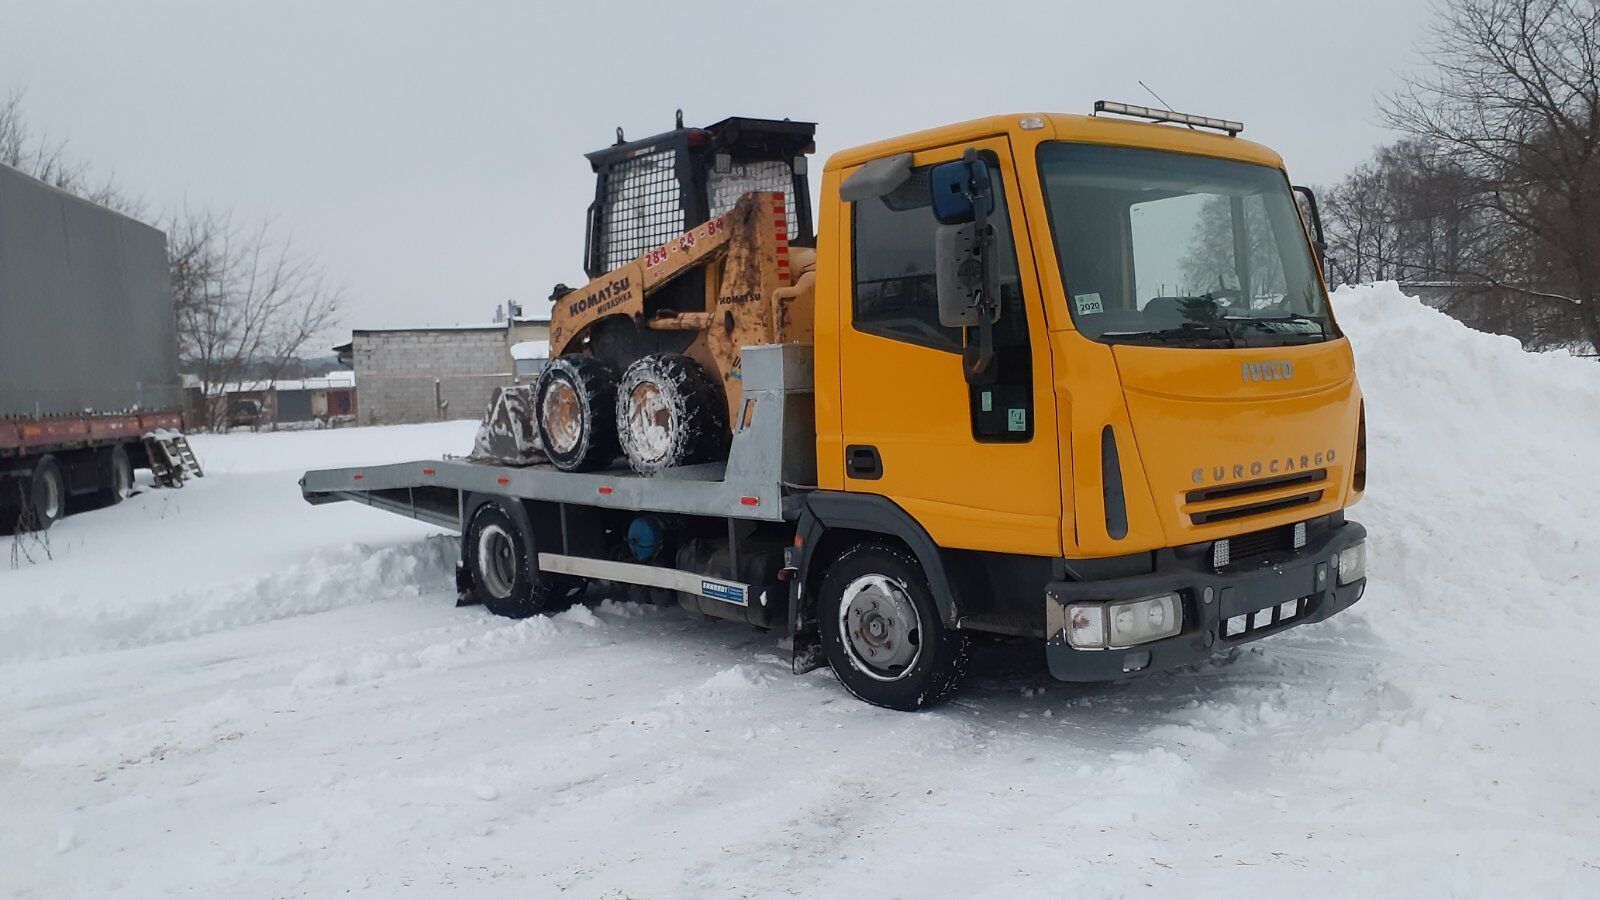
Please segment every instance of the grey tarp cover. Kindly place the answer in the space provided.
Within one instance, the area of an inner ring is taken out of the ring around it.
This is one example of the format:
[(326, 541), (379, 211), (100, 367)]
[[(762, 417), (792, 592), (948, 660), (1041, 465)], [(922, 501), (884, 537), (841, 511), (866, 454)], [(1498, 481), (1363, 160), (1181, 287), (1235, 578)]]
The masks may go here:
[(161, 231), (48, 186), (9, 167), (0, 164), (0, 417), (180, 408), (181, 384), (177, 369), (176, 322), (167, 265), (165, 236)]

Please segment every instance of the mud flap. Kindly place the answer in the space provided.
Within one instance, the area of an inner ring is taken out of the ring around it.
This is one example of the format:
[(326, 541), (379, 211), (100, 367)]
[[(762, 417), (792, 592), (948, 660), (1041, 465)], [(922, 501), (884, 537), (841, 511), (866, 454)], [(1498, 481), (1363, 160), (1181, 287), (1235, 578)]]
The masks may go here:
[(472, 599), (472, 591), (473, 585), (470, 572), (462, 560), (457, 560), (455, 568), (455, 583), (457, 592), (456, 605), (457, 608), (474, 605), (478, 602)]
[(797, 576), (790, 583), (789, 599), (790, 607), (787, 634), (779, 646), (790, 651), (792, 673), (798, 675), (804, 674), (826, 665), (814, 615), (802, 618), (800, 614), (803, 587)]

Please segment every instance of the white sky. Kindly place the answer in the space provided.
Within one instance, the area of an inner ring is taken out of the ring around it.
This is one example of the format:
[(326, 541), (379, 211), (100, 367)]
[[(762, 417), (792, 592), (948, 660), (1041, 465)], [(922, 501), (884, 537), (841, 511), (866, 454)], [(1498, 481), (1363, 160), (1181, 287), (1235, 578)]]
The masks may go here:
[(739, 115), (818, 121), (818, 156), (881, 137), (991, 113), (1038, 110), (1087, 112), (1095, 98), (1147, 103), (1141, 78), (1179, 110), (1243, 120), (1247, 136), (1279, 150), (1297, 181), (1328, 184), (1392, 136), (1376, 124), (1373, 100), (1408, 65), (1428, 17), (1426, 0), (1350, 0), (1334, 5), (1286, 0), (918, 3), (609, 2), (553, 4), (498, 2), (77, 2), (73, 0), (0, 0), (0, 92), (24, 86), (30, 122), (158, 209), (188, 203), (231, 211), (248, 220), (271, 216), (347, 287), (344, 328), (487, 322), (497, 303), (512, 297), (536, 313), (554, 281), (581, 284), (582, 224), (594, 181), (582, 154), (609, 144), (619, 123), (631, 139), (669, 129), (678, 106), (691, 126)]

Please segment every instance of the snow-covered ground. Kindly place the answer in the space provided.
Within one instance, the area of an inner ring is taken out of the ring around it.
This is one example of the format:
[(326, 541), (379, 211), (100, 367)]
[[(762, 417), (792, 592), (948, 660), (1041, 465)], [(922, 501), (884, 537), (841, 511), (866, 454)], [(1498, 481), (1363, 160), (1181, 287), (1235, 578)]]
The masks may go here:
[(39, 896), (189, 892), (213, 896), (466, 891), (511, 896), (680, 897), (802, 894), (812, 896), (1600, 896), (1600, 611), (1600, 365), (1522, 352), (1508, 339), (1475, 334), (1385, 287), (1339, 292), (1335, 306), (1355, 342), (1369, 408), (1369, 495), (1353, 514), (1372, 530), (1372, 589), (1344, 616), (1259, 643), (1234, 661), (1095, 688), (1052, 683), (1033, 660), (988, 657), (957, 701), (925, 714), (888, 713), (850, 700), (825, 670), (796, 678), (763, 634), (671, 610), (606, 603), (519, 623), (452, 606), (452, 541), (427, 527), (356, 505), (306, 506), (294, 482), (305, 468), (425, 457), (470, 448), (471, 423), (197, 439), (209, 475), (178, 492), (148, 491), (120, 506), (66, 519), (50, 535), (49, 558), (0, 570), (0, 893)]

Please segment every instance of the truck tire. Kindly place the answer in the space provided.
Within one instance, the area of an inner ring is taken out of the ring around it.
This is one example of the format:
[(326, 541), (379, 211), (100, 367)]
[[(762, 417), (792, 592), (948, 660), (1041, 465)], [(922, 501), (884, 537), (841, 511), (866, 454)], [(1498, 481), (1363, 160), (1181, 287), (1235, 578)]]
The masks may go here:
[(927, 579), (915, 557), (906, 549), (889, 543), (871, 542), (849, 548), (829, 566), (820, 589), (817, 608), (823, 653), (841, 683), (853, 696), (877, 706), (912, 712), (941, 701), (955, 690), (964, 672), (967, 658), (967, 637), (943, 624)]
[(590, 471), (604, 467), (616, 457), (618, 451), (614, 417), (615, 377), (603, 362), (587, 356), (563, 356), (549, 360), (536, 385), (535, 419), (544, 453), (558, 469), (569, 472)]
[(702, 367), (684, 355), (652, 354), (635, 361), (624, 373), (616, 394), (616, 427), (622, 449), (634, 471), (648, 476), (672, 467), (713, 460), (726, 453), (727, 440), (726, 404)]
[(47, 455), (42, 457), (35, 463), (30, 481), (27, 507), (23, 515), (25, 528), (43, 532), (64, 516), (68, 493), (64, 471), (54, 456)]
[(480, 603), (494, 615), (519, 619), (566, 608), (579, 592), (573, 579), (563, 576), (545, 577), (537, 569), (537, 551), (532, 538), (497, 501), (481, 505), (472, 518), (464, 545), (465, 563), (471, 578), (471, 600)]
[(104, 486), (99, 493), (101, 499), (110, 506), (120, 502), (131, 494), (135, 486), (134, 471), (131, 459), (124, 445), (115, 445), (109, 453), (104, 474)]

